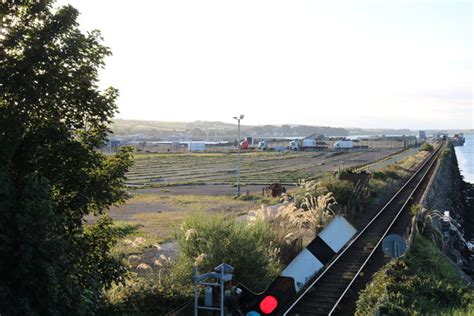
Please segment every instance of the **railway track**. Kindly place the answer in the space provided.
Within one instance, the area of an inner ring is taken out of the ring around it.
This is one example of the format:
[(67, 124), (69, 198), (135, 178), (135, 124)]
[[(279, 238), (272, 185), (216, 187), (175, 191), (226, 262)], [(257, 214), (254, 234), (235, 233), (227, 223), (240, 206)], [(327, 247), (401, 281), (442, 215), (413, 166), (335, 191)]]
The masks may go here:
[(354, 313), (357, 296), (353, 289), (361, 290), (370, 277), (387, 259), (383, 257), (379, 246), (385, 236), (398, 226), (397, 233), (403, 233), (406, 229), (410, 218), (408, 210), (427, 184), (441, 150), (443, 146), (439, 145), (403, 186), (375, 216), (327, 266), (317, 274), (313, 282), (295, 299), (283, 309), (283, 315), (349, 315)]

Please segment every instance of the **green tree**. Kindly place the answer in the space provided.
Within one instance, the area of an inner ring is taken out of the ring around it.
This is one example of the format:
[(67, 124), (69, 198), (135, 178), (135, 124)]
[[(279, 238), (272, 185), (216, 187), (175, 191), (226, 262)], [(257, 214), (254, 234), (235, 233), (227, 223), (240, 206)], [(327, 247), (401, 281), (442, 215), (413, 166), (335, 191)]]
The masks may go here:
[(100, 32), (94, 31), (84, 34), (79, 31), (77, 21), (78, 11), (70, 6), (53, 9), (51, 0), (5, 1), (0, 2), (0, 128), (0, 315), (64, 315), (93, 313), (100, 303), (102, 290), (114, 282), (123, 280), (125, 267), (108, 254), (118, 235), (108, 217), (101, 217), (95, 225), (86, 226), (84, 217), (89, 214), (101, 215), (110, 206), (124, 201), (126, 194), (123, 188), (124, 175), (132, 162), (130, 149), (122, 150), (113, 156), (105, 156), (95, 150), (105, 144), (111, 120), (117, 109), (115, 103), (119, 91), (112, 88), (102, 91), (97, 88), (98, 69), (104, 65), (104, 58), (111, 53), (101, 42)]

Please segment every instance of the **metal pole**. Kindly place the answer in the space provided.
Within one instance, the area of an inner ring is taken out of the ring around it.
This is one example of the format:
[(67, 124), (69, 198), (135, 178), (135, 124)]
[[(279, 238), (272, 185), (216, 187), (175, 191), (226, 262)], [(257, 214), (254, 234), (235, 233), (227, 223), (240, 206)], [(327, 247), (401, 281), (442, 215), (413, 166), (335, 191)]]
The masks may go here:
[(197, 266), (194, 266), (194, 316), (198, 316), (198, 280), (198, 273)]
[(238, 118), (238, 153), (237, 170), (237, 196), (240, 196), (240, 118)]
[(221, 271), (220, 288), (220, 316), (224, 316), (224, 297), (225, 293), (224, 288), (224, 267), (222, 267)]

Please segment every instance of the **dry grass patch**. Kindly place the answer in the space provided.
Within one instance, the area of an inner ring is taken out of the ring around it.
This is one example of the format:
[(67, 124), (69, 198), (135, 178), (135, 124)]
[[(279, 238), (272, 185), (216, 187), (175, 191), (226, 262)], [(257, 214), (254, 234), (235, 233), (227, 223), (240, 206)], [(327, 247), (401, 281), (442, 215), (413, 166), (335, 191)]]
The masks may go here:
[(136, 223), (130, 222), (118, 221), (114, 221), (114, 226), (118, 229), (125, 233), (125, 237), (118, 241), (117, 245), (113, 248), (112, 253), (114, 255), (122, 258), (126, 258), (131, 255), (141, 254), (145, 249), (153, 247), (156, 245), (161, 243), (167, 239), (166, 235), (160, 236), (155, 234), (151, 234), (144, 229), (144, 225)]
[(189, 212), (177, 211), (167, 211), (169, 212), (153, 213), (140, 213), (134, 214), (131, 218), (132, 222), (140, 223), (141, 225), (140, 231), (149, 238), (154, 240), (161, 241), (166, 240), (172, 238), (173, 234), (183, 221), (186, 216)]
[(137, 194), (127, 201), (128, 206), (132, 208), (134, 204), (160, 204), (168, 206), (173, 209), (178, 209), (185, 212), (188, 211), (226, 211), (239, 212), (257, 207), (261, 204), (271, 202), (268, 198), (266, 199), (259, 196), (254, 196), (250, 199), (236, 199), (230, 196), (218, 196), (196, 195), (172, 195), (150, 194)]
[(404, 169), (409, 170), (413, 170), (421, 161), (427, 157), (430, 153), (426, 151), (420, 151), (414, 155), (410, 156), (403, 160), (397, 163), (398, 166)]

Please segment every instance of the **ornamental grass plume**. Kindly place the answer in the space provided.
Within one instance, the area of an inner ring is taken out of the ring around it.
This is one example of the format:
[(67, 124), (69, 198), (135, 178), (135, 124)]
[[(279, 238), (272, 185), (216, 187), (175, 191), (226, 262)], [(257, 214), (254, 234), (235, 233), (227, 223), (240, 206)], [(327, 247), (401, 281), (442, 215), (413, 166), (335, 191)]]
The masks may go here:
[(167, 257), (166, 255), (162, 254), (154, 261), (154, 266), (163, 267), (164, 267), (170, 264), (172, 260), (171, 257)]
[(301, 236), (304, 230), (311, 230), (316, 234), (327, 224), (334, 214), (338, 213), (340, 209), (335, 199), (333, 194), (330, 192), (325, 194), (316, 196), (307, 193), (299, 208), (295, 203), (288, 203), (277, 208), (273, 207), (267, 207), (263, 206), (257, 210), (249, 211), (247, 219), (249, 224), (261, 221), (266, 221), (271, 223), (275, 229), (276, 239), (280, 242), (288, 242)]
[(152, 270), (152, 269), (148, 264), (144, 263), (140, 263), (137, 267), (136, 269), (139, 270)]
[(207, 256), (205, 253), (201, 253), (198, 257), (195, 258), (195, 265), (197, 266), (201, 265)]
[(333, 216), (339, 209), (337, 202), (334, 197), (333, 193), (330, 192), (323, 195), (316, 196), (306, 196), (303, 203), (303, 210), (306, 209), (306, 211), (299, 211), (297, 216), (298, 220), (297, 221), (300, 227), (303, 228), (309, 229), (316, 234), (323, 229)]
[(137, 255), (130, 255), (128, 258), (128, 260), (130, 263), (139, 261), (140, 260), (142, 259)]
[(185, 233), (185, 240), (188, 241), (198, 236), (198, 234), (196, 230), (194, 229), (188, 229)]
[(146, 241), (146, 239), (142, 237), (137, 237), (133, 240), (127, 239), (123, 240), (123, 243), (127, 245), (131, 246), (134, 248), (138, 248), (144, 245)]

